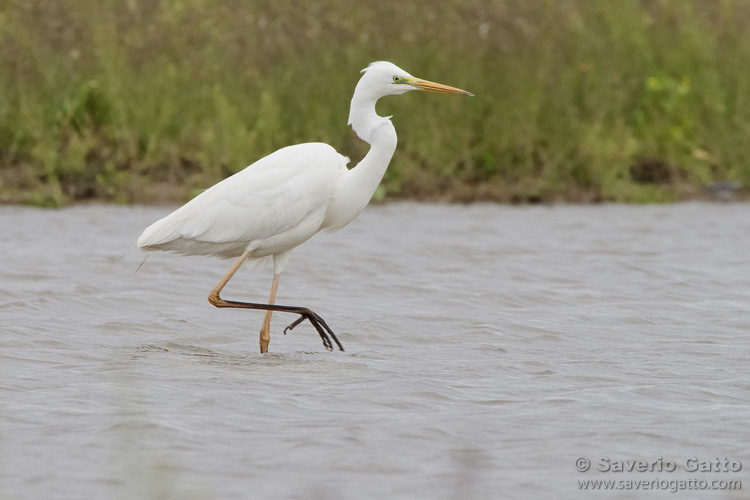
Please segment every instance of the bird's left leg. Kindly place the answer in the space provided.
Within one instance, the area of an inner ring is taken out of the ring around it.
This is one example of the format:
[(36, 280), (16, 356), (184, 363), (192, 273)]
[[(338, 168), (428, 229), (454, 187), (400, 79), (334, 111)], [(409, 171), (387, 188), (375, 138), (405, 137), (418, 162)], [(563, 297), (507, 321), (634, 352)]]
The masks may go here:
[[(273, 310), (267, 309), (265, 313), (264, 319), (260, 333), (260, 350), (262, 354), (268, 352), (268, 345), (270, 341), (270, 325)], [(274, 274), (273, 280), (268, 302), (269, 305), (274, 305), (275, 299), (279, 284), (280, 274)]]
[[(250, 251), (245, 251), (235, 262), (231, 268), (211, 292), (208, 297), (208, 301), (217, 308), (242, 308), (260, 310), (285, 312), (300, 315), (301, 320), (295, 321), (293, 326), (297, 325), (303, 319), (308, 319), (313, 325), (319, 334), (327, 350), (332, 350), (331, 337), (341, 351), (345, 350), (334, 334), (322, 318), (308, 308), (302, 307), (278, 305), (274, 303), (279, 276), (275, 274), (269, 304), (260, 304), (221, 299), (219, 294), (229, 280), (250, 256)], [(270, 327), (270, 313), (264, 321), (264, 327), (267, 321)]]
[[(243, 307), (260, 309), (264, 306), (250, 303), (239, 303), (232, 301), (226, 301), (219, 296), (220, 292), (226, 284), (246, 261), (250, 255), (250, 251), (245, 251), (235, 262), (232, 267), (212, 291), (209, 295), (208, 299), (211, 304), (217, 307)], [(272, 310), (267, 308), (260, 333), (260, 353), (267, 353), (270, 340), (270, 326)], [(273, 307), (276, 295), (278, 289), (280, 274), (275, 274), (273, 280), (268, 305)]]

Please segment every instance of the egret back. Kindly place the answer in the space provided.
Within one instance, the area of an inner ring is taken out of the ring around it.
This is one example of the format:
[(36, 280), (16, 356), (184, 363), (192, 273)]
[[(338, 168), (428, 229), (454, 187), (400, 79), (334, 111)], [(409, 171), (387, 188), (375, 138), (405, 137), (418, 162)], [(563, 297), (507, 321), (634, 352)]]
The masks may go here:
[(211, 255), (233, 259), (249, 249), (254, 259), (290, 250), (308, 239), (320, 230), (337, 179), (346, 172), (347, 158), (337, 153), (332, 147), (322, 143), (306, 143), (281, 149), (259, 160), (243, 170), (211, 187), (177, 210), (148, 227), (138, 239), (137, 246), (146, 250), (164, 250), (187, 255)]

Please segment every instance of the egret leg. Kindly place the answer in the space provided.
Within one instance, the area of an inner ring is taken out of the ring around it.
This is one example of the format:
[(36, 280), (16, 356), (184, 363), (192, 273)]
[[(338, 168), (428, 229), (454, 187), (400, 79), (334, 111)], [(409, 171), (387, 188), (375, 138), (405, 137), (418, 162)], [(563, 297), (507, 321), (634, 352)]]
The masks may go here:
[[(223, 300), (219, 294), (225, 285), (250, 256), (250, 251), (245, 251), (235, 262), (227, 273), (210, 293), (207, 300), (217, 308), (243, 308), (267, 311), (267, 316), (264, 320), (264, 327), (267, 319), (270, 328), (270, 311), (276, 311), (300, 314), (300, 319), (294, 322), (294, 327), (305, 319), (309, 320), (319, 334), (327, 350), (331, 351), (333, 349), (331, 337), (341, 351), (345, 350), (333, 332), (323, 319), (311, 310), (304, 307), (277, 305), (273, 303), (278, 285), (278, 275), (274, 276), (269, 304), (263, 304)], [(261, 334), (261, 353), (263, 348), (263, 328)]]
[[(270, 325), (273, 310), (266, 310), (260, 334), (260, 353), (268, 353), (268, 345), (270, 341)], [(278, 289), (280, 274), (274, 274), (271, 290), (269, 297), (268, 304), (272, 306), (275, 302), (276, 293)]]
[(293, 329), (303, 321), (306, 319), (304, 316), (300, 316), (299, 318), (289, 325), (284, 329), (284, 333), (286, 336), (287, 331), (291, 331)]

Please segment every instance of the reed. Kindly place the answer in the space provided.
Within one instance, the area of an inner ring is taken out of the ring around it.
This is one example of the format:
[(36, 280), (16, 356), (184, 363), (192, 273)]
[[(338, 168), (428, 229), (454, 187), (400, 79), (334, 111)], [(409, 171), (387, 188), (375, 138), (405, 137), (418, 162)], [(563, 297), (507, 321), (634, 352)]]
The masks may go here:
[(0, 202), (54, 206), (90, 199), (127, 203), (179, 202), (280, 147), (300, 142), (326, 141), (356, 162), (367, 150), (346, 125), (349, 101), (360, 69), (373, 60), (388, 59), (416, 75), (474, 91), (475, 99), (416, 94), (381, 103), (379, 112), (392, 115), (401, 141), (377, 197), (462, 201), (485, 200), (519, 202), (617, 200), (635, 202), (666, 201), (696, 196), (710, 182), (727, 179), (750, 183), (750, 2), (739, 0), (623, 0), (365, 1), (213, 0), (65, 0), (5, 0), (0, 3)]

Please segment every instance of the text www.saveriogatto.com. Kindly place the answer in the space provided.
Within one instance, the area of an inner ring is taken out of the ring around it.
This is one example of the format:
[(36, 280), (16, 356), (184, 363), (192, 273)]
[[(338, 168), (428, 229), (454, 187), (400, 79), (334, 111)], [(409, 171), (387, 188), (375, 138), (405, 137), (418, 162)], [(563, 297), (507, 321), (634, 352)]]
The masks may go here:
[[(579, 457), (575, 462), (575, 469), (582, 473), (589, 472), (622, 474), (633, 473), (656, 473), (661, 475), (654, 477), (643, 477), (635, 479), (595, 479), (577, 480), (578, 490), (632, 490), (665, 491), (673, 493), (689, 490), (695, 491), (706, 490), (742, 490), (742, 485), (736, 474), (742, 470), (742, 464), (739, 460), (719, 457), (707, 459), (692, 457), (683, 460), (665, 459), (661, 457), (654, 459), (619, 460), (608, 457), (602, 457), (593, 462), (588, 457)], [(674, 473), (680, 477), (668, 477)]]

